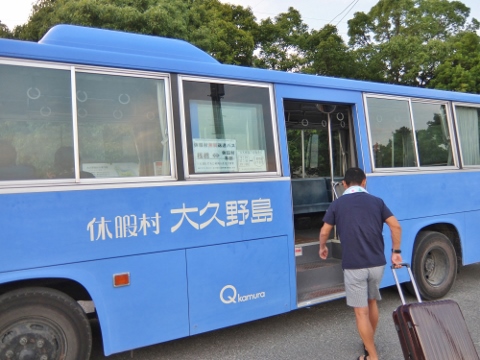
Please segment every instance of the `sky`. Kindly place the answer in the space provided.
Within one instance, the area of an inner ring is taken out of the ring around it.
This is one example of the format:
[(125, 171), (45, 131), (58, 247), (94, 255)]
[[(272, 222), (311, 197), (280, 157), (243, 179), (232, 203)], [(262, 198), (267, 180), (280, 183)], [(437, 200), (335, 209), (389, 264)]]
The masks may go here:
[[(251, 7), (258, 21), (259, 20), (269, 17), (273, 18), (280, 13), (285, 12), (292, 6), (299, 11), (304, 22), (312, 29), (320, 30), (324, 25), (330, 23), (337, 26), (340, 35), (346, 39), (348, 28), (347, 21), (353, 17), (354, 13), (360, 11), (367, 12), (376, 4), (378, 0), (219, 0), (225, 3), (229, 3), (246, 7)], [(31, 12), (32, 5), (36, 0), (0, 0), (0, 21), (7, 26), (11, 31), (16, 25), (21, 25), (26, 23)], [(462, 2), (471, 9), (471, 16), (480, 21), (480, 0), (463, 0)]]

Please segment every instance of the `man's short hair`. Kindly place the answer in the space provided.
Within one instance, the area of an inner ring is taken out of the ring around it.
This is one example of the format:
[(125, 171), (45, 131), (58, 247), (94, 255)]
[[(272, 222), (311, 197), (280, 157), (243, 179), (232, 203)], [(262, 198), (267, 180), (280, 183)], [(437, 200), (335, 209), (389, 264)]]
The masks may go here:
[(350, 186), (351, 184), (354, 185), (359, 185), (363, 182), (362, 181), (366, 179), (366, 176), (362, 169), (355, 167), (347, 169), (344, 178), (345, 183)]

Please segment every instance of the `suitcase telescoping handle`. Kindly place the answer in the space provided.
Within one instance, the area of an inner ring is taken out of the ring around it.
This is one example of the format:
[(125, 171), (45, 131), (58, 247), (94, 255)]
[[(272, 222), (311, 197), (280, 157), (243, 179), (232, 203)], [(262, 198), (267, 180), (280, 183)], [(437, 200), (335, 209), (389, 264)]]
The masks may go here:
[[(415, 292), (416, 297), (419, 303), (421, 303), (422, 302), (412, 271), (409, 264), (407, 263), (400, 263), (400, 268), (402, 267), (406, 267), (408, 271), (410, 278), (412, 284)], [(395, 281), (403, 306), (404, 305), (406, 304), (403, 292), (400, 284), (395, 270), (400, 269), (395, 267), (395, 265), (392, 265), (391, 267)]]

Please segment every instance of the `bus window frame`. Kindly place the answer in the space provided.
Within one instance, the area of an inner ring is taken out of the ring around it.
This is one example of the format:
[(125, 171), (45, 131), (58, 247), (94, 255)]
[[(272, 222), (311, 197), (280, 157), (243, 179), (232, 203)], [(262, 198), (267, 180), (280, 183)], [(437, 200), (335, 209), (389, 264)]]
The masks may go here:
[[(82, 66), (75, 66), (75, 73), (98, 74), (98, 75), (117, 76), (132, 77), (145, 79), (164, 80), (166, 122), (167, 126), (169, 149), (170, 175), (143, 176), (121, 177), (102, 178), (80, 179), (82, 183), (118, 183), (168, 181), (174, 180), (178, 180), (176, 161), (173, 118), (172, 94), (171, 87), (171, 78), (170, 73), (141, 71), (122, 69), (115, 69), (98, 67)], [(79, 148), (77, 143), (75, 155), (75, 162), (79, 159), (77, 152)], [(77, 112), (74, 112), (75, 122), (78, 120)], [(78, 127), (74, 130), (78, 131)], [(77, 166), (76, 170), (80, 170)]]
[(469, 169), (479, 169), (480, 165), (465, 165), (464, 161), (460, 135), (458, 128), (457, 116), (456, 107), (464, 107), (475, 108), (480, 110), (480, 104), (476, 103), (460, 102), (452, 102), (452, 116), (456, 130), (455, 135), (455, 139), (457, 143), (457, 149), (460, 163), (462, 168)]
[[(369, 150), (368, 150), (372, 168), (372, 172), (381, 173), (390, 173), (428, 171), (436, 171), (455, 170), (460, 168), (459, 165), (458, 148), (456, 139), (457, 133), (453, 125), (452, 102), (445, 100), (439, 100), (427, 98), (422, 98), (403, 96), (396, 96), (373, 93), (363, 93), (363, 100), (367, 130)], [(407, 101), (409, 110), (410, 122), (412, 129), (414, 145), (416, 166), (406, 167), (398, 167), (384, 168), (376, 167), (373, 151), (373, 145), (367, 99), (369, 98), (383, 99), (392, 100)], [(412, 103), (432, 104), (445, 106), (447, 123), (449, 132), (451, 149), (452, 153), (453, 165), (439, 166), (419, 166), (420, 160), (415, 124), (415, 120), (413, 114)]]
[[(171, 76), (169, 73), (110, 68), (95, 66), (88, 66), (71, 63), (56, 63), (43, 61), (29, 60), (20, 60), (4, 57), (0, 57), (0, 65), (6, 65), (57, 70), (64, 70), (70, 72), (71, 90), (71, 105), (72, 111), (71, 118), (75, 164), (75, 177), (71, 178), (53, 179), (9, 180), (0, 182), (0, 188), (45, 187), (57, 185), (92, 184), (98, 185), (103, 184), (117, 184), (140, 183), (178, 180), (176, 159), (175, 144), (171, 82)], [(165, 112), (169, 146), (170, 175), (141, 176), (129, 177), (82, 178), (80, 176), (78, 125), (77, 103), (76, 92), (76, 73), (83, 73), (116, 76), (133, 77), (145, 79), (163, 80), (165, 95)]]
[[(276, 111), (275, 102), (274, 88), (273, 84), (267, 83), (229, 80), (227, 79), (208, 77), (201, 77), (186, 75), (178, 75), (178, 90), (181, 124), (181, 129), (182, 149), (185, 179), (188, 180), (200, 180), (221, 179), (264, 178), (281, 177), (282, 173), (279, 147), (278, 116)], [(193, 140), (187, 138), (187, 122), (185, 110), (184, 91), (183, 85), (185, 81), (204, 83), (215, 83), (227, 85), (246, 86), (258, 88), (266, 88), (269, 92), (269, 98), (271, 117), (271, 130), (272, 132), (276, 171), (255, 172), (220, 173), (190, 174), (189, 165), (188, 142)]]

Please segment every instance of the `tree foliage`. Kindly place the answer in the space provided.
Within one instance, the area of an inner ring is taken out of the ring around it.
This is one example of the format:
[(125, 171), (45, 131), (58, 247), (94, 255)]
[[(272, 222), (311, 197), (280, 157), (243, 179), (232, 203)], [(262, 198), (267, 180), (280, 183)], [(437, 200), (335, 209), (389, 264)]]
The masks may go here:
[(474, 32), (464, 32), (459, 34), (450, 40), (451, 50), (443, 63), (438, 66), (436, 75), (432, 80), (429, 86), (433, 88), (463, 92), (480, 93), (480, 37)]
[(357, 69), (353, 54), (339, 35), (336, 27), (332, 25), (327, 25), (319, 31), (315, 30), (311, 31), (304, 44), (305, 62), (303, 72), (318, 75), (325, 75), (350, 78), (355, 77)]
[(357, 56), (357, 61), (370, 70), (361, 74), (360, 78), (369, 78), (373, 80), (415, 86), (427, 86), (435, 75), (438, 68), (450, 54), (451, 49), (449, 39), (465, 31), (472, 31), (478, 29), (478, 23), (474, 19), (470, 24), (467, 20), (470, 12), (469, 8), (459, 1), (437, 0), (401, 0), (395, 1), (381, 0), (366, 14), (362, 12), (355, 14), (353, 19), (349, 20), (349, 44), (355, 49)]
[(302, 49), (308, 35), (308, 26), (302, 21), (300, 13), (291, 6), (286, 13), (281, 13), (273, 19), (269, 18), (262, 20), (257, 32), (257, 43), (259, 47), (259, 54), (255, 62), (256, 67), (287, 71), (299, 71), (305, 62)]
[(193, 1), (189, 9), (189, 15), (187, 25), (188, 34), (183, 38), (208, 52), (218, 60), (225, 63), (240, 65), (252, 65), (253, 61), (253, 52), (255, 48), (254, 34), (258, 27), (251, 9), (245, 9), (239, 6), (223, 4), (216, 0), (208, 1)]
[(0, 38), (12, 38), (13, 36), (13, 35), (10, 31), (7, 26), (0, 21)]

